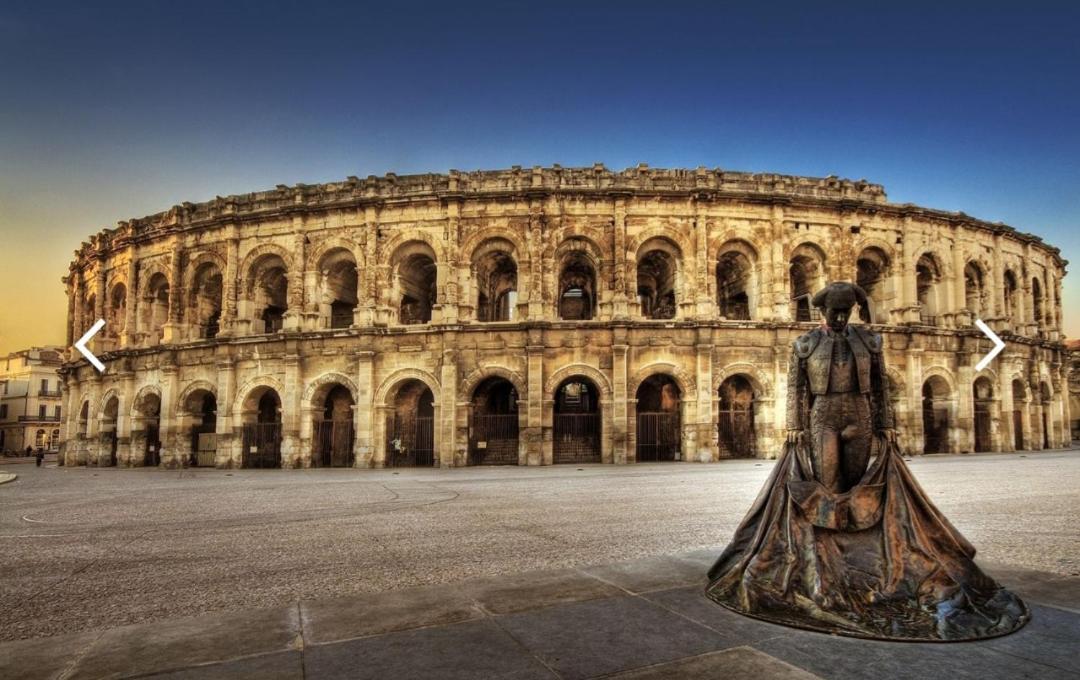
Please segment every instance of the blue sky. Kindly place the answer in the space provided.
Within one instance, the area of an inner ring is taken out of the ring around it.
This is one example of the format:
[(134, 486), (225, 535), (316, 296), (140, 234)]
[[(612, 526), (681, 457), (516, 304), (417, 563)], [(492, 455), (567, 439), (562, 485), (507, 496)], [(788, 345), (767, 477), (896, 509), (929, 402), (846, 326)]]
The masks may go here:
[[(0, 289), (19, 291), (19, 303), (0, 308), (0, 351), (62, 340), (65, 303), (59, 279), (79, 242), (98, 229), (175, 204), (299, 182), (311, 183), (358, 175), (537, 165), (684, 166), (863, 178), (884, 184), (891, 200), (965, 212), (1039, 234), (1074, 261), (1080, 260), (1080, 79), (1080, 5), (903, 4), (779, 3), (754, 8), (748, 3), (460, 3), (334, 6), (315, 3), (106, 3), (104, 8), (38, 2), (0, 4), (0, 228), (9, 247), (0, 256)], [(1080, 276), (1066, 277), (1066, 325), (1071, 337), (1080, 336)]]

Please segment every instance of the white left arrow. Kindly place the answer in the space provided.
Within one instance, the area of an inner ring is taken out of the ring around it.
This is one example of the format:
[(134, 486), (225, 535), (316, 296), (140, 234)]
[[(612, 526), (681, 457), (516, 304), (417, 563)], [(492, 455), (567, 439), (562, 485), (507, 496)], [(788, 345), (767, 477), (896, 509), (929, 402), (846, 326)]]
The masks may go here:
[(105, 325), (104, 319), (99, 319), (79, 340), (74, 343), (74, 348), (80, 352), (101, 374), (105, 371), (105, 365), (86, 347), (86, 343), (90, 341), (95, 334)]
[(993, 348), (975, 365), (975, 371), (982, 371), (1005, 347), (1005, 343), (980, 319), (976, 319), (975, 324), (994, 344)]

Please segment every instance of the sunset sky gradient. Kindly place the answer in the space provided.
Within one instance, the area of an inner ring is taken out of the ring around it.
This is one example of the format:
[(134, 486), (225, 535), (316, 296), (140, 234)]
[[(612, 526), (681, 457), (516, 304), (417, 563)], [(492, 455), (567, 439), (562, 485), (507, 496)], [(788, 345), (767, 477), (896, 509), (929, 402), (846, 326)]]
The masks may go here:
[[(1040, 235), (1074, 262), (1080, 261), (1080, 21), (1080, 5), (1026, 3), (1007, 9), (980, 2), (943, 10), (935, 4), (802, 3), (756, 9), (744, 2), (727, 9), (716, 3), (413, 3), (364, 8), (295, 3), (119, 3), (98, 10), (79, 3), (16, 3), (0, 7), (0, 353), (65, 340), (66, 299), (60, 281), (76, 247), (92, 233), (122, 220), (232, 193), (375, 174), (602, 163), (616, 170), (644, 162), (656, 167), (712, 167), (818, 176), (834, 175), (883, 183), (891, 201), (964, 212)], [(1065, 278), (1066, 334), (1080, 337), (1080, 274)]]

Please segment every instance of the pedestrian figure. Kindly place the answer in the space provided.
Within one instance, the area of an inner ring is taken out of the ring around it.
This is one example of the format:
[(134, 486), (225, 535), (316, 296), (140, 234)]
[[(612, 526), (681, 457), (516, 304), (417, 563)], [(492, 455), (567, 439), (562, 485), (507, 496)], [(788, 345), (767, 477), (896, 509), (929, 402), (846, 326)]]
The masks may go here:
[(42, 448), (38, 448), (35, 455), (36, 459), (36, 467), (41, 467), (44, 456), (44, 452)]

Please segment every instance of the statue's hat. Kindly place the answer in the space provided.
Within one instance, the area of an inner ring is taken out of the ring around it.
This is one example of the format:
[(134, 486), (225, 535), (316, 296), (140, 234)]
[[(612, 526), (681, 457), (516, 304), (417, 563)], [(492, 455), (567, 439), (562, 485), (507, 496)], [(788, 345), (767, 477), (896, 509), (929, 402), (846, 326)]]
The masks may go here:
[(850, 309), (857, 303), (865, 308), (867, 299), (866, 293), (858, 286), (846, 281), (837, 281), (828, 284), (813, 296), (812, 302), (815, 307), (821, 309)]

